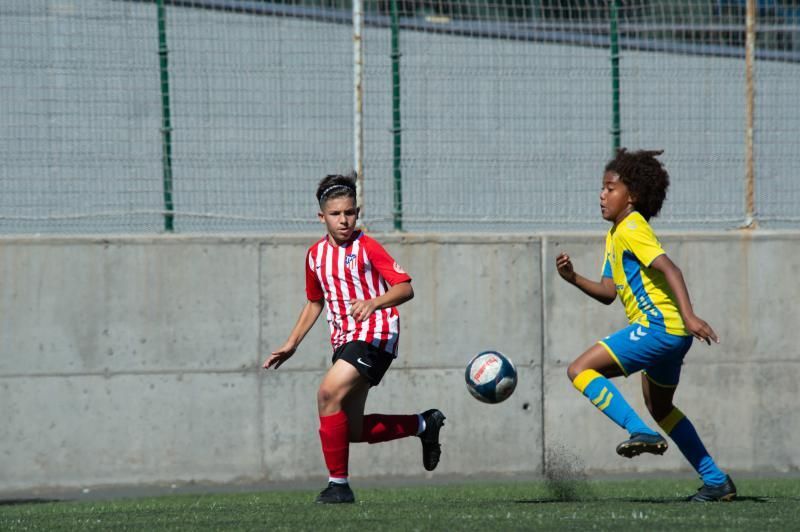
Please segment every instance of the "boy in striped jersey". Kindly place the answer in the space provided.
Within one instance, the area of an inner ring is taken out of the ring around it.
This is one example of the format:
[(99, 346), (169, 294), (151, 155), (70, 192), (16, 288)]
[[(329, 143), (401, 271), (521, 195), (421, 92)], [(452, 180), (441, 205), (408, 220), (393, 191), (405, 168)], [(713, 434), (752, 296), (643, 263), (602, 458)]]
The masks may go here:
[(667, 448), (666, 440), (642, 421), (608, 378), (642, 371), (642, 387), (647, 408), (662, 429), (668, 434), (703, 480), (703, 486), (688, 500), (700, 502), (730, 500), (736, 497), (736, 489), (730, 477), (717, 467), (690, 421), (672, 402), (679, 379), (682, 362), (694, 338), (708, 343), (720, 341), (713, 330), (704, 320), (695, 315), (681, 271), (667, 256), (648, 222), (661, 209), (669, 183), (669, 175), (656, 157), (662, 151), (639, 151), (631, 153), (622, 148), (606, 166), (600, 196), (601, 213), (604, 219), (613, 224), (606, 237), (605, 259), (600, 282), (592, 281), (576, 273), (568, 255), (560, 253), (555, 261), (559, 274), (586, 294), (605, 304), (611, 304), (618, 294), (626, 310), (630, 325), (597, 343), (572, 362), (567, 371), (570, 381), (600, 410), (631, 435), (616, 448), (619, 455), (630, 458), (642, 453), (663, 454)]
[(437, 409), (410, 415), (363, 414), (369, 389), (379, 383), (397, 354), (399, 333), (399, 313), (395, 307), (413, 298), (411, 279), (378, 242), (356, 229), (357, 213), (355, 176), (328, 175), (319, 184), (316, 195), (320, 207), (319, 220), (326, 225), (327, 235), (308, 249), (305, 266), (307, 302), (286, 342), (269, 356), (262, 366), (276, 369), (292, 356), (324, 308), (330, 328), (333, 351), (333, 364), (324, 377), (317, 394), (322, 450), (330, 474), (328, 486), (316, 498), (317, 503), (352, 503), (355, 499), (348, 483), (349, 442), (377, 443), (417, 435), (422, 442), (423, 464), (427, 471), (435, 470), (440, 457), (439, 433), (446, 417)]

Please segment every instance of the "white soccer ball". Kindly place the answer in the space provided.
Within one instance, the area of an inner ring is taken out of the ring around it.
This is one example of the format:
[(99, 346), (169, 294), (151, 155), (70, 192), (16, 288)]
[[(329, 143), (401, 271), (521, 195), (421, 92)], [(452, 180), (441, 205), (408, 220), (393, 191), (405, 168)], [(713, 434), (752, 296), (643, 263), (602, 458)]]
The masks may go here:
[(473, 397), (483, 402), (493, 404), (502, 402), (512, 395), (517, 383), (517, 374), (514, 364), (504, 355), (496, 351), (485, 351), (478, 354), (467, 364), (465, 375), (467, 388)]

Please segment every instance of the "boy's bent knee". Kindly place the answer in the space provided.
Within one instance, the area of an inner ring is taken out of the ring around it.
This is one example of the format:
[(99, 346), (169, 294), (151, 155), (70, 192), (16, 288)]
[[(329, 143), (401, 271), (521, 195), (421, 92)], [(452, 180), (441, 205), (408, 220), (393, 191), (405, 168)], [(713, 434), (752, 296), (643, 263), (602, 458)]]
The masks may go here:
[(665, 418), (673, 411), (675, 407), (672, 402), (660, 404), (659, 403), (655, 403), (651, 400), (646, 402), (646, 407), (655, 421), (660, 422)]
[(320, 411), (328, 409), (335, 406), (340, 406), (341, 401), (337, 394), (333, 392), (335, 391), (324, 387), (320, 387), (317, 394), (317, 399), (318, 407)]
[(574, 362), (568, 366), (567, 371), (567, 377), (572, 383), (578, 375), (586, 368), (582, 368), (580, 365)]
[(571, 364), (567, 368), (567, 377), (571, 383), (576, 381), (574, 380), (582, 373), (588, 369), (592, 368), (586, 368), (580, 365), (577, 360)]

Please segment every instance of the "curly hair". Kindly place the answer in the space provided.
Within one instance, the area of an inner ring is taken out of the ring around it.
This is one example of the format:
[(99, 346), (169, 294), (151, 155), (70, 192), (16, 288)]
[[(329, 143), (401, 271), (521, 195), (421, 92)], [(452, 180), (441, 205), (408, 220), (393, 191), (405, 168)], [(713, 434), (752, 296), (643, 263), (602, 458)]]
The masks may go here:
[(624, 148), (619, 148), (615, 157), (605, 167), (606, 172), (613, 172), (619, 175), (620, 180), (625, 184), (634, 199), (634, 208), (647, 220), (658, 215), (666, 197), (666, 192), (669, 186), (669, 175), (661, 162), (655, 157), (662, 154), (664, 150), (655, 150), (651, 151), (643, 150), (629, 152)]
[(331, 199), (342, 197), (350, 197), (356, 200), (356, 173), (353, 172), (347, 175), (333, 174), (325, 176), (319, 183), (316, 193), (316, 197), (321, 207), (323, 206), (325, 202)]

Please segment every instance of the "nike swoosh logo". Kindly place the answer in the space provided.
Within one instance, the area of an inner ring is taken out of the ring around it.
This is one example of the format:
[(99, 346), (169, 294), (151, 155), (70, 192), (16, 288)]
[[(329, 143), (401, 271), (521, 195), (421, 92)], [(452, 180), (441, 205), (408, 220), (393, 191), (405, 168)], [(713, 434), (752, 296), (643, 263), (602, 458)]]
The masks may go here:
[(361, 359), (361, 357), (360, 356), (357, 360), (358, 363), (370, 368), (373, 367), (369, 364), (368, 364)]

